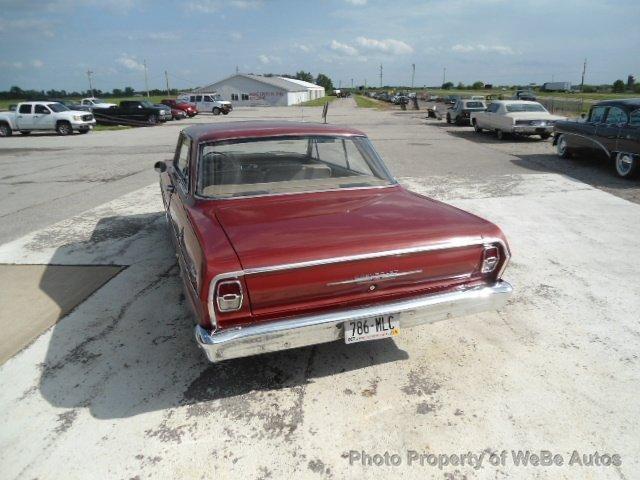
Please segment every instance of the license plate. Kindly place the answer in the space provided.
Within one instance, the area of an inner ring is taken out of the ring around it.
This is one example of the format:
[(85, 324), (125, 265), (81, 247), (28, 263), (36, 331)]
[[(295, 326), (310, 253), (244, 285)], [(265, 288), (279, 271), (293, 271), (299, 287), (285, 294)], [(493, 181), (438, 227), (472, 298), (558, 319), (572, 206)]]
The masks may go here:
[(391, 314), (355, 320), (344, 321), (345, 343), (348, 344), (378, 339), (395, 336), (399, 334), (399, 314)]

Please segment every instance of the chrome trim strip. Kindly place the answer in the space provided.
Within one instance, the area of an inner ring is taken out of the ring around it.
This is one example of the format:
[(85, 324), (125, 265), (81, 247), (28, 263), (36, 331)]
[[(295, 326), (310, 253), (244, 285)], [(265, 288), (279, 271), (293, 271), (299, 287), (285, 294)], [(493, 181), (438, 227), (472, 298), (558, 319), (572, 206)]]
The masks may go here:
[(393, 279), (424, 272), (420, 269), (416, 270), (404, 272), (392, 272), (369, 275), (360, 276), (353, 279), (335, 282), (327, 283), (326, 286), (331, 286), (353, 284), (358, 284), (375, 282), (384, 281), (389, 279)]
[(327, 313), (282, 319), (277, 321), (259, 323), (237, 328), (219, 331), (209, 331), (198, 325), (195, 329), (196, 341), (205, 352), (208, 358), (212, 362), (328, 342), (344, 338), (343, 323), (349, 320), (389, 314), (399, 315), (400, 329), (451, 318), (501, 308), (507, 301), (512, 292), (511, 285), (503, 281), (499, 281), (494, 284), (413, 298), (381, 304), (355, 308)]
[(236, 279), (248, 275), (281, 271), (290, 269), (305, 268), (321, 265), (389, 256), (396, 256), (452, 248), (459, 248), (476, 245), (499, 244), (506, 257), (497, 275), (497, 279), (501, 278), (511, 257), (510, 251), (503, 239), (496, 237), (462, 237), (457, 239), (421, 246), (363, 254), (323, 259), (264, 267), (228, 272), (216, 275), (209, 284), (208, 299), (208, 311), (211, 323), (215, 331), (219, 330), (214, 304), (215, 286), (220, 280), (229, 279)]

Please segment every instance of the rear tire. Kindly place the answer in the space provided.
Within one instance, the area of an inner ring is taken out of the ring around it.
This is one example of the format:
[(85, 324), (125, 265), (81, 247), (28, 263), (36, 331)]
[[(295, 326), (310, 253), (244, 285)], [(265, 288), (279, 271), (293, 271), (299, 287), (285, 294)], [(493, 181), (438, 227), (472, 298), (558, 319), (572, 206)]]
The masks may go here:
[(8, 124), (4, 123), (0, 123), (0, 137), (7, 137), (11, 136), (13, 132), (11, 128)]
[(452, 123), (451, 118), (449, 114), (447, 114), (446, 117), (446, 122), (447, 124), (451, 124)]
[(227, 115), (230, 113), (228, 112), (230, 111), (226, 110), (222, 112), (224, 116), (225, 115)]
[(618, 175), (623, 178), (630, 178), (634, 177), (638, 169), (640, 161), (637, 156), (625, 152), (621, 152), (616, 155), (615, 164), (616, 171)]
[(571, 158), (572, 154), (570, 150), (567, 145), (567, 141), (564, 135), (561, 135), (558, 139), (556, 147), (557, 155), (559, 158), (566, 159)]
[(215, 106), (212, 110), (212, 114), (215, 115), (220, 115), (221, 111), (220, 108), (216, 107)]
[(24, 135), (29, 135), (31, 132), (32, 131), (24, 130), (20, 130), (20, 133)]
[(151, 114), (147, 119), (147, 124), (150, 125), (156, 125), (158, 121), (158, 119), (157, 115)]
[(540, 135), (541, 139), (543, 140), (547, 140), (550, 138), (551, 134), (548, 133), (544, 133)]
[(496, 130), (496, 136), (498, 140), (502, 141), (506, 139), (506, 133), (501, 130)]
[(65, 136), (69, 135), (73, 133), (73, 130), (70, 123), (66, 122), (59, 122), (56, 126), (56, 131), (59, 135), (64, 136)]
[(82, 129), (80, 130), (79, 131), (80, 134), (85, 134), (89, 132), (89, 129)]

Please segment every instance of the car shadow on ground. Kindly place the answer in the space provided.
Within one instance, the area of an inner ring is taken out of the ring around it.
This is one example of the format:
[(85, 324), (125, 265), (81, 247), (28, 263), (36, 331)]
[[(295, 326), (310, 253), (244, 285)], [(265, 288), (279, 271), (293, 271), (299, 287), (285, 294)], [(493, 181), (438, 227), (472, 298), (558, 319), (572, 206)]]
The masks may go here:
[(448, 133), (454, 136), (477, 143), (492, 144), (506, 144), (513, 143), (522, 144), (546, 142), (551, 144), (551, 139), (543, 140), (538, 135), (531, 136), (507, 135), (504, 140), (498, 140), (494, 132), (484, 131), (481, 133), (477, 133), (472, 127), (463, 125), (459, 126), (453, 125), (447, 125), (446, 122), (435, 126), (444, 127), (448, 127)]
[[(194, 320), (186, 302), (173, 248), (169, 240), (163, 212), (150, 214), (106, 217), (99, 221), (89, 239), (72, 241), (57, 249), (50, 264), (94, 263), (111, 264), (126, 258), (128, 266), (53, 327), (44, 362), (40, 366), (39, 392), (52, 406), (68, 409), (88, 408), (94, 418), (107, 419), (122, 418), (179, 406), (197, 406), (202, 403), (242, 396), (258, 391), (271, 391), (303, 386), (315, 379), (409, 358), (391, 339), (347, 345), (337, 342), (209, 364), (196, 344), (193, 333)], [(39, 287), (54, 300), (61, 303), (59, 288), (55, 288), (54, 277), (45, 271)]]

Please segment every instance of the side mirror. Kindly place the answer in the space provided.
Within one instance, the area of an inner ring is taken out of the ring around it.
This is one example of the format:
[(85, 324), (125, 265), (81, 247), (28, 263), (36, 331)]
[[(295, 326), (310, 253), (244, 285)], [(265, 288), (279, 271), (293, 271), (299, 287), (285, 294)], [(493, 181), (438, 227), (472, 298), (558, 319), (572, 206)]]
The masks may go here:
[(166, 163), (163, 161), (159, 161), (154, 164), (154, 170), (159, 173), (163, 173), (166, 171), (167, 167)]

